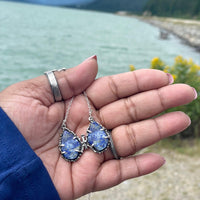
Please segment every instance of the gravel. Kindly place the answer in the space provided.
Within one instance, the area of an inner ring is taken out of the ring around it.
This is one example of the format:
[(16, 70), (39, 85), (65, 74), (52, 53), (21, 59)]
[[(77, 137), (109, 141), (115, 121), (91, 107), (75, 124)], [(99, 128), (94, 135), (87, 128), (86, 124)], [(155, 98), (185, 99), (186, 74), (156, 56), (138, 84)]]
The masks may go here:
[[(172, 150), (167, 149), (163, 149), (158, 152), (166, 158), (166, 164), (161, 168), (157, 171), (151, 174), (126, 181), (117, 186), (105, 191), (98, 192), (92, 193), (90, 199), (101, 200), (164, 200), (200, 200), (200, 157), (196, 156), (192, 156), (192, 157), (177, 153)], [(89, 200), (88, 194), (78, 200)]]
[(200, 21), (196, 20), (177, 19), (173, 18), (169, 18), (151, 17), (137, 17), (140, 19), (144, 21), (167, 31), (176, 35), (180, 38), (182, 39), (189, 45), (196, 48), (199, 52), (200, 50)]

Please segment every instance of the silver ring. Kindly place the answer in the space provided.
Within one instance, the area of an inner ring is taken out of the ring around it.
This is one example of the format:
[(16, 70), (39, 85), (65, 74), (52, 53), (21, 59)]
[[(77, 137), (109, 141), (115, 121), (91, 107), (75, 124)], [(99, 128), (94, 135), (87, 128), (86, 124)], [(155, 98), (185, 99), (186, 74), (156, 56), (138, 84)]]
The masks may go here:
[(120, 158), (117, 153), (116, 149), (115, 149), (113, 141), (111, 132), (109, 130), (110, 136), (110, 147), (111, 151), (114, 156), (115, 159), (119, 160)]
[(54, 71), (58, 71), (56, 70), (52, 70), (44, 73), (47, 77), (50, 84), (53, 95), (55, 102), (57, 102), (62, 101), (62, 97), (59, 86), (58, 85), (56, 78), (54, 74)]

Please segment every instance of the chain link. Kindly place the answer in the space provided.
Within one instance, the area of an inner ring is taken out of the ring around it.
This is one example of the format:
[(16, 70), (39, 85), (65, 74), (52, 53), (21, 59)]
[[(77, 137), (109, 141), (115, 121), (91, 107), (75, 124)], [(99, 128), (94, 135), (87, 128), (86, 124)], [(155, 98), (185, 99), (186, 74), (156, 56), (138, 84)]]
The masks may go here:
[[(62, 128), (65, 129), (66, 128), (66, 124), (67, 120), (70, 110), (72, 103), (74, 99), (74, 97), (72, 97), (68, 105), (65, 115), (65, 117), (62, 124)], [(88, 98), (87, 93), (84, 91), (83, 93), (87, 103), (89, 112), (89, 120), (90, 122), (93, 121), (92, 112), (92, 110), (89, 99)]]
[(74, 97), (72, 97), (69, 103), (66, 111), (64, 121), (63, 119), (62, 127), (63, 129), (66, 128), (66, 123), (69, 113), (72, 103), (74, 99)]
[(89, 120), (90, 122), (93, 121), (92, 112), (91, 106), (86, 92), (84, 91), (83, 93), (85, 97), (88, 107), (89, 111)]

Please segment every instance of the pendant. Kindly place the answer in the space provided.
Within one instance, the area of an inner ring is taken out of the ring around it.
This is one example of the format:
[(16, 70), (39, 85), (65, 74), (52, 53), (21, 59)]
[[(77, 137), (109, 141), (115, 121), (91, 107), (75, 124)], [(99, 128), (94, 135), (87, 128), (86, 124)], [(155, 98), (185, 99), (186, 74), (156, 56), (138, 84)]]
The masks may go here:
[(80, 157), (84, 150), (83, 147), (82, 143), (78, 136), (72, 131), (67, 128), (63, 128), (63, 131), (60, 137), (59, 144), (59, 149), (63, 158), (68, 161), (73, 162), (77, 160)]
[(87, 136), (87, 144), (94, 152), (101, 153), (107, 149), (109, 147), (110, 143), (110, 135), (109, 131), (100, 124), (97, 122), (93, 120), (90, 120), (90, 124), (87, 131), (88, 135)]
[(75, 133), (67, 128), (63, 128), (63, 132), (60, 136), (59, 145), (59, 149), (63, 158), (69, 162), (73, 162), (80, 158), (80, 157), (84, 151), (85, 150), (89, 147), (95, 152), (97, 153), (101, 153), (105, 151), (110, 145), (110, 135), (109, 131), (102, 126), (102, 125), (97, 122), (93, 120), (91, 120), (87, 132), (87, 136), (82, 135), (80, 140), (79, 138)]

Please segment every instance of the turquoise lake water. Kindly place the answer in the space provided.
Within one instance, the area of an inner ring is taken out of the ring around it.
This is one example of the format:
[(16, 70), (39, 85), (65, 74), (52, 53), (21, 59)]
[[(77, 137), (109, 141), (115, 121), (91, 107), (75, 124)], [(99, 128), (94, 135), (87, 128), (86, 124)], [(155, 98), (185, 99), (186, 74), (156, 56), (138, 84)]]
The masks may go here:
[(0, 1), (0, 90), (13, 83), (40, 75), (45, 71), (56, 68), (75, 66), (91, 55), (96, 54), (98, 57), (99, 71), (98, 76), (102, 76), (107, 75), (125, 72), (129, 70), (129, 65), (132, 64), (137, 68), (149, 68), (152, 57), (159, 57), (167, 63), (172, 64), (175, 56), (182, 55), (187, 58), (192, 58), (196, 63), (200, 64), (200, 54), (192, 48), (185, 45), (175, 36), (171, 35), (169, 40), (159, 40), (159, 29), (150, 25), (133, 18), (118, 16), (113, 14), (62, 8), (16, 3)]

